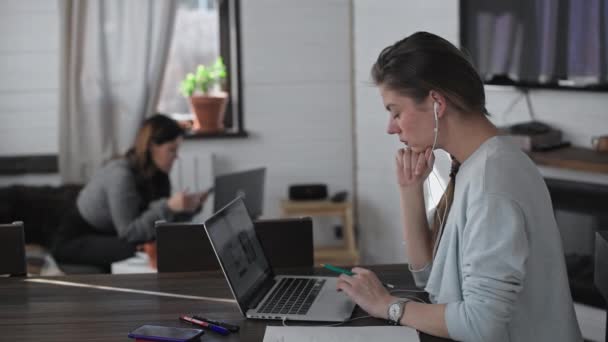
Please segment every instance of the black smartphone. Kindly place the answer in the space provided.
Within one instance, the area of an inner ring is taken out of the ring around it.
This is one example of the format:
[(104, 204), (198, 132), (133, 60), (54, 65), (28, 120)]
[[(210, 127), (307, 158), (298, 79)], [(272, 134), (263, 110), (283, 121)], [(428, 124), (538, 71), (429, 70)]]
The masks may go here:
[(140, 339), (154, 341), (186, 342), (198, 339), (204, 332), (202, 329), (182, 328), (151, 325), (143, 325), (132, 331), (128, 335), (129, 338)]

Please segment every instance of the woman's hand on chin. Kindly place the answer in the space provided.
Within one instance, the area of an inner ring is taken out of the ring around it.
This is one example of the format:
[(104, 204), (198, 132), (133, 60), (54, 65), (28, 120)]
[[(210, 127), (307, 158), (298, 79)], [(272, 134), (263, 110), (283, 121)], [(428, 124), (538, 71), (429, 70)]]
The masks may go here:
[(435, 161), (434, 155), (430, 147), (423, 151), (419, 152), (412, 151), (409, 147), (398, 149), (395, 160), (396, 162), (396, 171), (398, 184), (402, 187), (409, 187), (413, 185), (421, 185), (431, 172)]

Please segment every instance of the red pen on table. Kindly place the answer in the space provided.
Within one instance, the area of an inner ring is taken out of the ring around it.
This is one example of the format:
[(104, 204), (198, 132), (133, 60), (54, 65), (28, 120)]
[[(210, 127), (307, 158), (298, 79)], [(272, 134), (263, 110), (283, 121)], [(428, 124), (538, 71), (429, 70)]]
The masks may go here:
[(195, 318), (184, 315), (180, 316), (181, 321), (182, 320), (202, 327), (211, 329), (211, 330), (216, 332), (222, 335), (226, 335), (229, 334), (229, 330), (225, 328), (196, 319)]

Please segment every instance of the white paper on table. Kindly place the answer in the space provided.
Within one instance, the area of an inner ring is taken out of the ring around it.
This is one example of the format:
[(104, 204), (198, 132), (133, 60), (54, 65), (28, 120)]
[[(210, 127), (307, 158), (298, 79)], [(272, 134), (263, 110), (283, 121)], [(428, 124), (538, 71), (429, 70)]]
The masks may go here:
[(398, 326), (373, 326), (351, 327), (323, 327), (301, 326), (291, 326), (287, 327), (279, 326), (268, 326), (265, 331), (264, 342), (340, 342), (346, 341), (351, 342), (388, 341), (413, 342), (419, 342), (419, 338), (416, 330), (408, 327)]

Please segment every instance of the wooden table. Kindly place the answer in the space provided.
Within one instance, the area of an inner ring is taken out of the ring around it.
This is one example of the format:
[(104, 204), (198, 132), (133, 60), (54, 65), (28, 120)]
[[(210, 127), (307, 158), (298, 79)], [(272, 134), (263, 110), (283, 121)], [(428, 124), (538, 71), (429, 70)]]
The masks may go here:
[[(10, 341), (134, 341), (127, 338), (128, 332), (143, 324), (153, 324), (178, 327), (192, 327), (176, 319), (182, 313), (198, 313), (240, 325), (241, 329), (239, 333), (222, 336), (209, 331), (204, 334), (203, 341), (262, 341), (266, 325), (281, 325), (276, 321), (249, 320), (242, 317), (236, 304), (193, 299), (185, 299), (146, 294), (118, 292), (93, 288), (82, 288), (24, 281), (30, 279), (53, 280), (150, 291), (156, 291), (195, 296), (210, 296), (216, 298), (233, 299), (221, 272), (193, 272), (185, 273), (119, 275), (88, 275), (39, 278), (14, 278), (0, 279), (0, 339)], [(371, 266), (380, 276), (382, 280), (395, 284), (398, 288), (413, 288), (413, 280), (405, 265)], [(346, 323), (345, 326), (386, 325), (383, 320), (369, 318)], [(446, 341), (443, 339), (421, 334), (421, 341)], [(359, 317), (366, 314), (358, 307), (352, 317)], [(326, 270), (315, 270), (319, 274), (331, 274)], [(300, 325), (315, 325), (311, 323), (296, 323)]]

